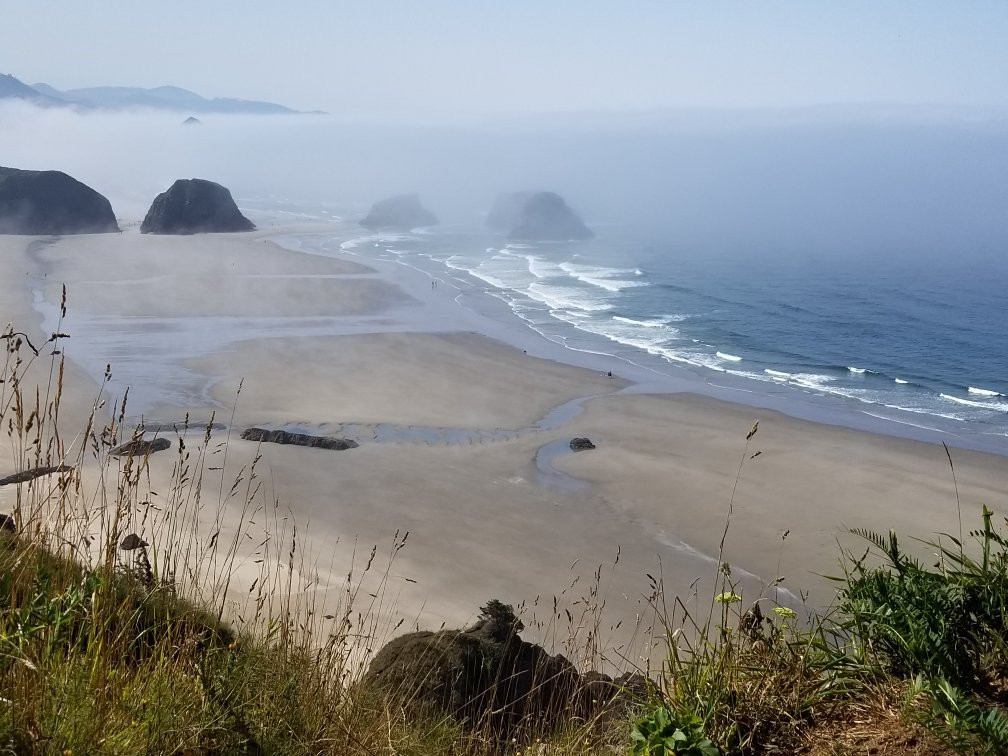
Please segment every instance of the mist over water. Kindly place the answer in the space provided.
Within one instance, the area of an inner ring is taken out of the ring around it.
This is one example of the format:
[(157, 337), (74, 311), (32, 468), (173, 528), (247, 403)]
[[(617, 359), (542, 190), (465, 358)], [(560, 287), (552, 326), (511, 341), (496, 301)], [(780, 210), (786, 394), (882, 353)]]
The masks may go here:
[[(625, 116), (590, 114), (534, 118), (383, 120), (337, 116), (205, 117), (199, 126), (181, 126), (184, 116), (151, 112), (84, 114), (9, 104), (0, 106), (0, 165), (63, 170), (106, 194), (120, 218), (139, 220), (154, 196), (178, 178), (205, 177), (226, 185), (249, 214), (303, 220), (358, 219), (375, 199), (415, 191), (442, 222), (430, 235), (410, 235), (379, 246), (378, 255), (411, 254), (473, 276), (537, 329), (590, 350), (628, 350), (753, 382), (769, 390), (784, 386), (858, 403), (885, 416), (926, 416), (924, 423), (976, 424), (979, 433), (1003, 437), (1008, 430), (1008, 338), (1002, 325), (1008, 298), (1008, 119), (987, 113), (954, 113), (942, 110), (861, 108), (778, 111), (683, 111)], [(513, 246), (481, 229), (483, 218), (497, 192), (544, 188), (559, 192), (597, 233), (584, 244)]]
[(688, 111), (626, 116), (607, 115), (383, 121), (338, 116), (204, 117), (202, 125), (181, 127), (181, 115), (146, 112), (120, 114), (41, 110), (15, 103), (0, 105), (0, 164), (24, 168), (53, 168), (66, 171), (108, 196), (120, 216), (142, 216), (153, 197), (177, 178), (198, 176), (224, 183), (238, 199), (282, 199), (364, 213), (372, 200), (414, 190), (445, 224), (479, 221), (498, 192), (529, 188), (557, 190), (602, 234), (611, 225), (626, 226), (697, 254), (724, 254), (725, 258), (906, 255), (913, 259), (1003, 254), (1008, 233), (1008, 119), (981, 114), (973, 118), (924, 110)]

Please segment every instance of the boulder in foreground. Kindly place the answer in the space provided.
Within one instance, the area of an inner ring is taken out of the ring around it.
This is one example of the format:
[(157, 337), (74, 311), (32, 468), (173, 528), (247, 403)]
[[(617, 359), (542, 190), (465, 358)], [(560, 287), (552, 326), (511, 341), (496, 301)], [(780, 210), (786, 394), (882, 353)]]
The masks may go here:
[(413, 228), (436, 225), (438, 221), (435, 215), (423, 207), (417, 194), (406, 194), (389, 198), (375, 203), (366, 217), (360, 221), (360, 225), (372, 229), (388, 229), (408, 231)]
[(499, 197), (487, 220), (488, 225), (505, 230), (509, 229), (508, 238), (514, 240), (537, 241), (563, 241), (588, 239), (595, 236), (559, 195), (553, 192), (522, 192)]
[(393, 639), (376, 654), (361, 684), (397, 705), (449, 714), (472, 726), (490, 726), (495, 735), (507, 737), (528, 722), (542, 722), (561, 715), (591, 717), (613, 712), (630, 704), (647, 683), (637, 674), (615, 679), (594, 671), (583, 675), (562, 655), (552, 656), (540, 646), (522, 640), (518, 635), (524, 628), (510, 606), (493, 599), (482, 608), (478, 622), (466, 630), (418, 631)]
[(0, 233), (32, 235), (101, 233), (118, 232), (119, 228), (109, 201), (93, 189), (64, 173), (57, 171), (37, 171), (0, 167)]
[(235, 203), (230, 192), (225, 186), (206, 180), (194, 178), (177, 180), (168, 190), (158, 195), (153, 202), (141, 226), (141, 233), (164, 234), (183, 234), (255, 231), (255, 225), (242, 215)]

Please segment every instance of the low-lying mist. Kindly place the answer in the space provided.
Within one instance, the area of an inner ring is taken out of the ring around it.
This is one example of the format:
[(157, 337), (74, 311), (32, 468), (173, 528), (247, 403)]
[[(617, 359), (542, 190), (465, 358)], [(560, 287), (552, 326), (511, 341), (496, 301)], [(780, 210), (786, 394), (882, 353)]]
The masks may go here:
[(363, 215), (371, 202), (392, 194), (416, 191), (444, 223), (478, 224), (498, 191), (548, 188), (561, 193), (605, 241), (607, 227), (622, 226), (641, 236), (697, 251), (794, 255), (819, 254), (1003, 255), (1008, 239), (1008, 120), (987, 114), (969, 118), (938, 111), (869, 108), (796, 111), (690, 111), (624, 116), (595, 114), (508, 119), (399, 121), (319, 115), (277, 116), (206, 116), (199, 125), (182, 126), (186, 114), (79, 112), (9, 103), (0, 105), (0, 166), (63, 170), (108, 196), (120, 218), (141, 218), (153, 197), (178, 178), (203, 177), (226, 184), (240, 203), (287, 200)]

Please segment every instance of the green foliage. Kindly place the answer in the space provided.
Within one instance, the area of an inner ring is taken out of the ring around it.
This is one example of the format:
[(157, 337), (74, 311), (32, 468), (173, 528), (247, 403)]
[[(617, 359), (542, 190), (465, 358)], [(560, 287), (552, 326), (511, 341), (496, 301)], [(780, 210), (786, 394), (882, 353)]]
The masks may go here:
[(969, 696), (945, 679), (939, 678), (927, 680), (919, 675), (914, 681), (908, 697), (911, 704), (924, 697), (927, 701), (927, 708), (915, 714), (919, 721), (961, 753), (978, 754), (1008, 754), (1008, 715), (997, 708), (979, 705)]
[(954, 548), (937, 541), (926, 544), (938, 551), (939, 561), (932, 570), (924, 567), (901, 550), (895, 532), (886, 537), (864, 530), (852, 531), (871, 542), (871, 548), (884, 556), (885, 562), (879, 567), (865, 567), (865, 558), (853, 560), (839, 595), (839, 610), (850, 619), (847, 626), (862, 652), (872, 654), (896, 674), (908, 677), (919, 674), (929, 678), (943, 678), (962, 688), (975, 689), (993, 665), (1004, 664), (1003, 652), (1008, 642), (1008, 555), (1004, 538), (991, 527), (991, 511), (983, 509), (983, 529), (972, 534), (978, 541), (981, 560), (969, 557), (959, 540), (945, 535)]
[(631, 753), (637, 756), (661, 756), (665, 754), (687, 754), (691, 756), (719, 756), (721, 751), (711, 740), (704, 735), (702, 719), (694, 715), (676, 716), (664, 706), (657, 706), (636, 720), (631, 731)]

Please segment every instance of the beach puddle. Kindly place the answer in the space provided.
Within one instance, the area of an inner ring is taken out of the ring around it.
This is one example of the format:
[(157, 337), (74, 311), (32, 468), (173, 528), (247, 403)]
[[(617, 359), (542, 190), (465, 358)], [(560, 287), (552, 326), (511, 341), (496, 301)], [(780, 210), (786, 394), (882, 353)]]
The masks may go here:
[[(577, 417), (581, 412), (585, 402), (600, 395), (593, 395), (573, 399), (556, 406), (531, 426), (515, 429), (452, 428), (416, 425), (400, 425), (389, 423), (292, 423), (278, 424), (262, 423), (255, 426), (270, 430), (283, 430), (291, 433), (348, 438), (360, 443), (405, 444), (420, 444), (434, 446), (468, 446), (514, 440), (540, 433), (557, 430)], [(541, 484), (567, 492), (584, 490), (588, 483), (555, 469), (553, 465), (557, 459), (572, 452), (567, 438), (547, 442), (538, 448), (534, 457), (538, 480)]]

